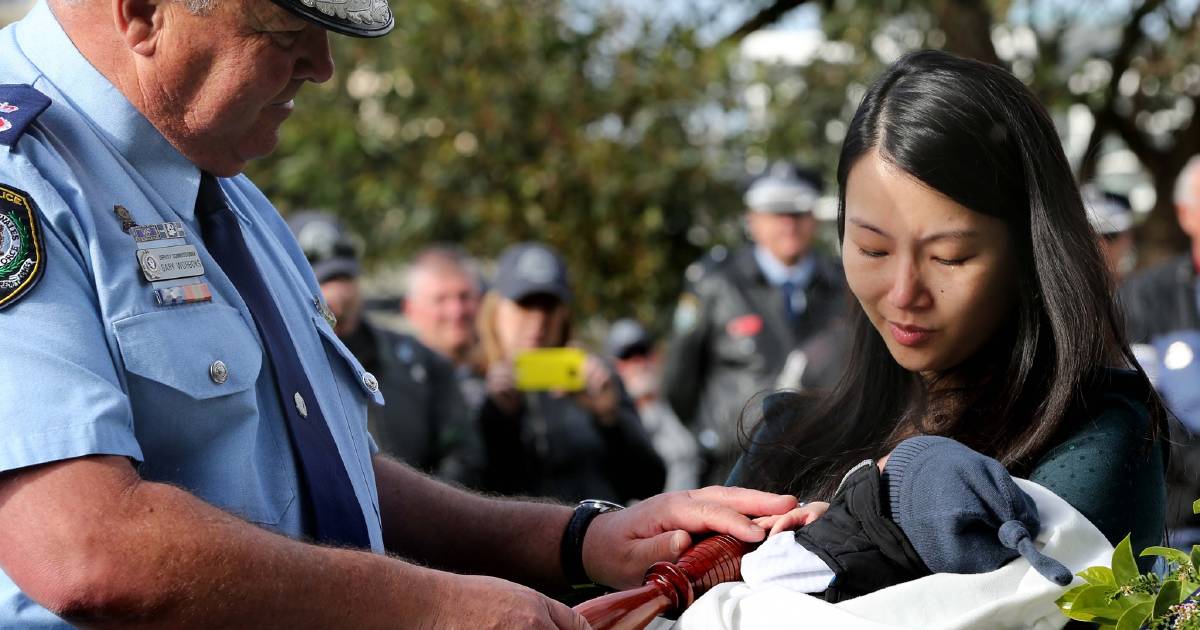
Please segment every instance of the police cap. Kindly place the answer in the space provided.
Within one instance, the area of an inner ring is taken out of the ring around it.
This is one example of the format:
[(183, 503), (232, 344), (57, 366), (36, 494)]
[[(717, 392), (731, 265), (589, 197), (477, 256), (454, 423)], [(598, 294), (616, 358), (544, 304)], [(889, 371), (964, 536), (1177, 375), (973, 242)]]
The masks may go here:
[(1133, 213), (1129, 199), (1125, 196), (1105, 191), (1092, 184), (1084, 184), (1080, 189), (1082, 199), (1091, 225), (1100, 235), (1113, 235), (1122, 233), (1131, 229), (1133, 221)]
[(349, 234), (335, 217), (323, 212), (309, 210), (296, 213), (288, 218), (288, 224), (313, 269), (314, 274), (320, 283), (341, 277), (356, 278), (360, 273), (357, 247)]
[(272, 0), (275, 4), (304, 19), (317, 24), (328, 30), (353, 37), (368, 38), (379, 37), (387, 34), (394, 28), (394, 18), (387, 0)]
[(811, 213), (824, 189), (819, 174), (786, 162), (775, 162), (765, 174), (752, 182), (744, 196), (744, 204), (750, 211), (782, 214)]

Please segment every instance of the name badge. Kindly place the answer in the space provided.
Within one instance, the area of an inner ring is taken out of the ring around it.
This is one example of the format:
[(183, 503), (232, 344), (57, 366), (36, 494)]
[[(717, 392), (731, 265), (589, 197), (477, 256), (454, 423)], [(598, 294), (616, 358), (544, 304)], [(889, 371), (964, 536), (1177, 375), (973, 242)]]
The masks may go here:
[(148, 281), (153, 282), (200, 276), (204, 274), (203, 266), (195, 246), (189, 245), (182, 245), (148, 249), (137, 249), (137, 255), (143, 274)]

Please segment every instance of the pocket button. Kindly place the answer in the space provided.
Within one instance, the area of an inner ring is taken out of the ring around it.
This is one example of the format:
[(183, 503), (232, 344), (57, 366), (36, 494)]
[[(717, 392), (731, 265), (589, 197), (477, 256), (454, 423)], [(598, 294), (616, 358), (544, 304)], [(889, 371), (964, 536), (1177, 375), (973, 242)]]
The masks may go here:
[(229, 374), (226, 364), (220, 360), (216, 360), (209, 366), (209, 375), (211, 380), (217, 385), (221, 385), (227, 382)]

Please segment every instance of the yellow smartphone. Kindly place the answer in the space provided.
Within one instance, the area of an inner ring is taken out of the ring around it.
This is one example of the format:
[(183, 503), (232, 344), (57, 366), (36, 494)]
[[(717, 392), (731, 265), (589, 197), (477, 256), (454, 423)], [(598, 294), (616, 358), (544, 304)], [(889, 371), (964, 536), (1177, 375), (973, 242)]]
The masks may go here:
[(516, 387), (519, 391), (558, 391), (571, 392), (582, 391), (585, 387), (584, 363), (587, 355), (583, 350), (576, 348), (545, 348), (521, 352), (514, 360)]

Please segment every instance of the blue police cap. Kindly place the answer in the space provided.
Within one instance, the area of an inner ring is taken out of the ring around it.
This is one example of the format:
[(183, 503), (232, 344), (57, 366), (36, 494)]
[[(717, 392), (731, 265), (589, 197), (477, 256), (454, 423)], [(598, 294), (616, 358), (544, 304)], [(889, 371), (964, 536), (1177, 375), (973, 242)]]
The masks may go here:
[(328, 30), (353, 37), (368, 38), (379, 37), (388, 34), (394, 27), (394, 18), (387, 0), (272, 0), (275, 4), (304, 19), (317, 24)]
[(322, 283), (340, 277), (356, 278), (360, 273), (357, 247), (349, 234), (335, 217), (322, 211), (302, 211), (290, 216), (287, 222), (312, 267), (317, 280)]
[(653, 348), (653, 338), (645, 328), (637, 321), (629, 318), (624, 318), (613, 323), (606, 340), (606, 350), (610, 356), (620, 359), (625, 359), (636, 351), (646, 352)]
[(492, 287), (509, 300), (519, 301), (536, 294), (550, 295), (564, 302), (571, 301), (571, 293), (567, 279), (566, 267), (559, 255), (549, 247), (539, 243), (527, 242), (511, 246), (502, 253)]

